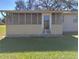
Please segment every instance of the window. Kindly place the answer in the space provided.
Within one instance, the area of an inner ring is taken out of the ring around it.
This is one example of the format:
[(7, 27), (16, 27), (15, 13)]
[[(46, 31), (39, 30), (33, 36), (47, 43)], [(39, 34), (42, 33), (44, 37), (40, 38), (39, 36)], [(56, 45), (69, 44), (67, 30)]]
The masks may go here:
[(6, 19), (7, 17), (7, 22), (5, 23), (10, 24), (41, 24), (42, 22), (42, 14), (40, 13), (7, 13)]
[(10, 13), (8, 13), (6, 17), (7, 19), (6, 23), (9, 24), (13, 24), (12, 18), (12, 14)]
[(61, 22), (61, 16), (62, 18), (61, 14), (57, 13), (59, 14), (56, 14), (56, 24), (61, 24), (62, 20)]
[(38, 13), (38, 24), (41, 24), (42, 22), (42, 14), (40, 13)]
[(55, 24), (55, 13), (52, 13), (52, 24)]
[(61, 24), (62, 20), (62, 15), (58, 13), (57, 14), (53, 13), (52, 16), (52, 24)]
[(31, 24), (31, 15), (32, 14), (28, 13), (26, 15), (26, 24)]
[(37, 14), (36, 13), (32, 13), (32, 24), (37, 24)]
[(42, 18), (42, 17), (41, 13), (26, 13), (26, 24), (41, 24)]
[(13, 24), (18, 24), (18, 13), (13, 13)]
[(19, 24), (25, 24), (25, 14), (24, 13), (20, 13), (19, 16)]
[(74, 15), (73, 18), (73, 22), (76, 23), (78, 22), (78, 16)]

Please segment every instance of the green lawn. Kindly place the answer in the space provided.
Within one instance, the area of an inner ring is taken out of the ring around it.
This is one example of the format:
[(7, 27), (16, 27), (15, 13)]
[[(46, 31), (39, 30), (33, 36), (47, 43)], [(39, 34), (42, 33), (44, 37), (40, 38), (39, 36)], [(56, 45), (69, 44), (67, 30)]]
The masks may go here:
[[(77, 38), (76, 38), (72, 36), (74, 34), (66, 34), (62, 37), (52, 37), (48, 38), (42, 37), (33, 37), (27, 38), (23, 37), (17, 38), (5, 38), (1, 40), (0, 41), (0, 59), (77, 59), (77, 48), (78, 44), (77, 46), (78, 42), (77, 44)], [(74, 35), (76, 35), (75, 33)]]
[(4, 35), (6, 30), (5, 27), (7, 26), (3, 25), (0, 25), (0, 36)]

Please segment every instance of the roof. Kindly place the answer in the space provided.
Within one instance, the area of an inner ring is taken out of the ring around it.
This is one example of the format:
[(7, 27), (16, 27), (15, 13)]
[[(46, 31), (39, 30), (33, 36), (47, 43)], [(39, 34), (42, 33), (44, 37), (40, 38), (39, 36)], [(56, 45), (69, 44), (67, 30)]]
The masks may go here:
[(27, 11), (26, 9), (26, 11), (22, 10), (19, 11), (15, 10), (0, 10), (0, 12), (4, 12), (8, 13), (6, 12), (13, 13), (60, 13), (69, 14), (74, 13), (72, 14), (77, 14), (79, 12), (75, 11), (64, 11), (60, 10), (62, 11), (58, 11), (46, 10), (31, 10)]

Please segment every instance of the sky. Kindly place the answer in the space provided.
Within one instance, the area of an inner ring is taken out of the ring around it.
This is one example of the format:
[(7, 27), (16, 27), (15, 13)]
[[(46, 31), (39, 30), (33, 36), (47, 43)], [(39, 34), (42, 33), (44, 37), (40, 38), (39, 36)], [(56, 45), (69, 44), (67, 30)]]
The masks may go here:
[[(17, 0), (0, 0), (0, 10), (14, 10), (16, 5), (15, 6), (15, 1)], [(2, 18), (2, 15), (0, 13), (0, 18)], [(26, 1), (27, 0), (25, 0), (25, 1)]]
[[(11, 10), (15, 9), (15, 1), (17, 0), (0, 0), (0, 10)], [(2, 17), (0, 13), (0, 19)]]
[(10, 10), (14, 9), (15, 5), (15, 1), (17, 0), (0, 0), (0, 10)]

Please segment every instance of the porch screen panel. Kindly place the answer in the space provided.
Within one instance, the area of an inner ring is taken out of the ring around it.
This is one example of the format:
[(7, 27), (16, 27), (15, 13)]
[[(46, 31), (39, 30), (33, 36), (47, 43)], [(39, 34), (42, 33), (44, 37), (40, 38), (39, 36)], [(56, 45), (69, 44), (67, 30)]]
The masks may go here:
[(6, 18), (7, 18), (6, 23), (11, 25), (12, 23), (13, 25), (12, 17), (12, 13), (7, 13)]
[(56, 15), (56, 19), (55, 23), (57, 24), (61, 24), (62, 20), (61, 22), (62, 17), (61, 19), (61, 14), (59, 13), (57, 14)]
[(25, 24), (25, 14), (24, 13), (20, 13), (19, 16), (19, 24)]
[(40, 13), (38, 13), (38, 24), (41, 24), (42, 22), (42, 14)]
[(55, 24), (55, 13), (52, 13), (52, 24)]
[(37, 24), (37, 14), (36, 13), (32, 13), (32, 24)]
[(18, 13), (13, 13), (13, 24), (18, 24)]
[(31, 24), (31, 14), (30, 13), (26, 13), (26, 24)]

